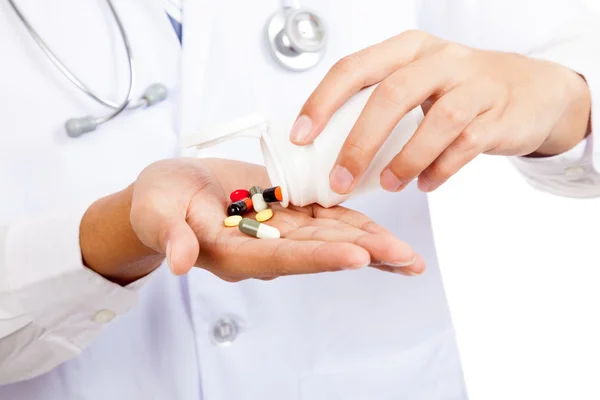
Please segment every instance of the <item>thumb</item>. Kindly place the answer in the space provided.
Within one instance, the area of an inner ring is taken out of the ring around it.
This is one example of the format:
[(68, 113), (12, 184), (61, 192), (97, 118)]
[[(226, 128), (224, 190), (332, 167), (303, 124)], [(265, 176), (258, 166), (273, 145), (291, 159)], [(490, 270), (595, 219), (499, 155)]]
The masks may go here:
[(159, 236), (163, 238), (164, 242), (159, 245), (164, 249), (168, 264), (171, 271), (174, 275), (180, 275), (188, 273), (195, 264), (199, 256), (199, 243), (196, 235), (184, 219), (177, 218), (170, 221), (164, 234)]

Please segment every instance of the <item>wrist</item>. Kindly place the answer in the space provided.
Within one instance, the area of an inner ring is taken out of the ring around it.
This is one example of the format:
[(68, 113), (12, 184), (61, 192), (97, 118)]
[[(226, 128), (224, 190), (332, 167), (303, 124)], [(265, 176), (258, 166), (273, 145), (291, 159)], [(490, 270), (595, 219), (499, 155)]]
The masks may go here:
[(119, 284), (125, 285), (143, 277), (158, 267), (164, 258), (161, 254), (143, 244), (132, 229), (130, 218), (131, 203), (133, 187), (130, 186), (124, 190), (105, 197), (98, 200), (91, 205), (83, 216), (80, 226), (80, 245), (83, 261), (86, 266), (109, 280)]
[(571, 70), (565, 68), (566, 72), (565, 77), (566, 90), (565, 90), (567, 102), (565, 110), (554, 126), (544, 143), (531, 155), (540, 157), (557, 155), (565, 152), (571, 149), (588, 136), (591, 131), (591, 94), (587, 83), (583, 77)]

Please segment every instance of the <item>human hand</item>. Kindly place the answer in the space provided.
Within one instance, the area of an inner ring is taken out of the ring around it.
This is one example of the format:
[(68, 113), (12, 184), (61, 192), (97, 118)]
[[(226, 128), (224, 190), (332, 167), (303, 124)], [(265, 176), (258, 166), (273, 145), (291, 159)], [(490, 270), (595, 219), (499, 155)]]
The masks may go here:
[(421, 104), (426, 116), (411, 139), (383, 171), (380, 178), (382, 187), (389, 191), (399, 191), (418, 176), (418, 187), (425, 192), (435, 190), (480, 153), (515, 156), (558, 154), (572, 148), (590, 132), (590, 93), (584, 78), (560, 65), (509, 53), (479, 50), (452, 43), (420, 31), (408, 31), (395, 37), (346, 57), (335, 64), (306, 102), (291, 133), (291, 141), (300, 145), (311, 143), (321, 132), (334, 112), (360, 89), (379, 83), (346, 140), (330, 175), (331, 188), (342, 195), (351, 191), (393, 129), (406, 113)]
[(270, 204), (275, 216), (266, 223), (279, 229), (282, 239), (257, 239), (243, 234), (236, 228), (226, 228), (223, 224), (231, 191), (256, 185), (270, 187), (264, 167), (234, 161), (214, 159), (173, 159), (156, 162), (145, 169), (134, 184), (131, 205), (131, 225), (143, 244), (166, 256), (171, 269), (177, 275), (186, 273), (194, 266), (201, 267), (228, 281), (238, 281), (249, 278), (270, 279), (284, 275), (303, 274), (357, 268), (370, 264), (380, 269), (411, 275), (420, 274), (424, 269), (424, 261), (412, 248), (360, 213), (341, 207), (327, 209), (317, 206), (283, 208), (278, 204)]

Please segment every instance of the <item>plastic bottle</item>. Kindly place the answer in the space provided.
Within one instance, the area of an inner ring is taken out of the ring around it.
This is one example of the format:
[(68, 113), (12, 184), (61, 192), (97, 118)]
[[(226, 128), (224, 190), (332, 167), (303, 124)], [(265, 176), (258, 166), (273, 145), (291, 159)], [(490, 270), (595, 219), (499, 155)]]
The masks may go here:
[[(345, 140), (359, 116), (375, 86), (360, 91), (345, 103), (333, 116), (318, 138), (311, 145), (297, 146), (290, 142), (289, 135), (295, 119), (270, 121), (264, 126), (260, 139), (265, 166), (272, 184), (281, 187), (283, 196), (282, 206), (286, 207), (290, 204), (302, 206), (316, 203), (324, 207), (330, 207), (340, 204), (350, 197), (380, 187), (380, 173), (400, 151), (414, 133), (423, 117), (420, 107), (413, 109), (397, 124), (365, 173), (357, 183), (352, 193), (341, 195), (331, 190), (329, 182), (329, 174)], [(231, 134), (232, 125), (220, 131), (213, 131), (211, 135), (200, 135), (183, 141), (185, 145), (203, 148), (238, 135), (244, 136), (243, 129)], [(244, 122), (247, 126), (251, 119)]]

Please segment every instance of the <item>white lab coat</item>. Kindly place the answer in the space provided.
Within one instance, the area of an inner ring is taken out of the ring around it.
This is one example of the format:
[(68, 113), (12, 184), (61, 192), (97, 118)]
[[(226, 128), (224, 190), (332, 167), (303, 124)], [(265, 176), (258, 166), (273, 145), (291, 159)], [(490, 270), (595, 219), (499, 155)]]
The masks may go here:
[[(173, 87), (169, 101), (144, 111), (128, 113), (78, 140), (66, 139), (61, 127), (66, 118), (104, 111), (70, 86), (41, 53), (5, 2), (0, 7), (0, 38), (4, 67), (0, 79), (2, 109), (0, 148), (0, 378), (0, 399), (182, 399), (312, 399), (397, 399), (426, 400), (467, 398), (453, 329), (438, 268), (426, 198), (413, 184), (400, 194), (377, 192), (350, 200), (347, 205), (364, 212), (408, 242), (427, 260), (428, 271), (415, 279), (370, 270), (282, 278), (270, 282), (252, 281), (230, 284), (198, 268), (182, 279), (171, 276), (165, 267), (124, 289), (111, 283), (82, 266), (77, 232), (82, 213), (93, 200), (126, 187), (150, 161), (178, 155), (178, 137), (251, 115), (293, 115), (329, 67), (342, 56), (408, 29), (419, 28), (471, 45), (534, 54), (570, 65), (586, 76), (596, 98), (599, 78), (586, 46), (596, 38), (577, 30), (585, 25), (586, 14), (567, 1), (552, 7), (536, 0), (514, 2), (349, 0), (342, 2), (304, 1), (323, 16), (331, 33), (328, 51), (320, 66), (301, 74), (284, 71), (269, 57), (263, 38), (264, 23), (281, 1), (189, 1), (184, 4), (184, 56), (159, 1), (116, 1), (136, 56), (137, 94), (154, 81)], [(25, 13), (51, 47), (82, 80), (109, 97), (122, 94), (126, 81), (126, 59), (111, 17), (103, 3), (65, 0), (58, 2), (20, 2)], [(568, 153), (544, 160), (513, 160), (532, 184), (564, 196), (598, 196), (600, 179), (594, 165), (592, 137)], [(257, 140), (239, 138), (197, 154), (262, 162)], [(563, 174), (566, 168), (584, 166), (579, 174)]]

